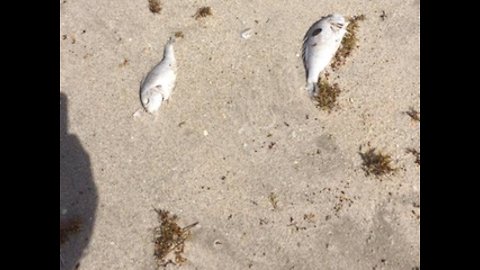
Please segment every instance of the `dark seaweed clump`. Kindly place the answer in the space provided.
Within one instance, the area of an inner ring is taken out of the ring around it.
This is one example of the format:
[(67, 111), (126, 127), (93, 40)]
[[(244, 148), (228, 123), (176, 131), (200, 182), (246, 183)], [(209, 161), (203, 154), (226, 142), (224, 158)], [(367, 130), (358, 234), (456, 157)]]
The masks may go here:
[(152, 13), (160, 13), (160, 12), (162, 9), (160, 0), (151, 0), (147, 1), (149, 2), (149, 8)]
[(405, 113), (414, 121), (418, 121), (419, 123), (420, 119), (420, 113), (416, 110), (412, 108), (414, 107), (410, 107), (408, 112), (407, 110)]
[(209, 16), (213, 15), (211, 7), (203, 7), (199, 8), (194, 16), (195, 19), (203, 18)]
[(391, 166), (391, 156), (379, 152), (375, 153), (375, 148), (370, 148), (369, 150), (363, 153), (359, 153), (361, 157), (363, 162), (362, 164), (362, 168), (365, 172), (366, 176), (368, 176), (372, 174), (378, 177), (386, 174), (393, 173), (396, 169)]
[(359, 22), (365, 20), (365, 15), (360, 15), (349, 18), (349, 23), (347, 27), (347, 32), (342, 40), (341, 46), (334, 57), (331, 66), (334, 71), (339, 69), (338, 68), (346, 63), (346, 58), (350, 56), (353, 50), (358, 47), (358, 40), (356, 36), (357, 31), (359, 26)]
[(420, 166), (420, 151), (419, 153), (416, 149), (412, 148), (407, 148), (406, 151), (408, 153), (410, 153), (415, 156), (415, 163)]
[(325, 80), (319, 80), (318, 84), (318, 93), (317, 95), (313, 97), (315, 102), (316, 102), (315, 106), (320, 109), (324, 110), (330, 113), (338, 104), (337, 103), (337, 98), (339, 95), (341, 91), (337, 83), (335, 83), (331, 85)]
[(184, 35), (182, 31), (178, 31), (176, 32), (175, 32), (174, 36), (177, 38), (184, 38)]
[[(158, 221), (160, 222), (160, 226), (156, 227), (154, 231), (154, 240), (155, 246), (154, 255), (156, 258), (159, 265), (164, 267), (169, 264), (183, 264), (187, 259), (183, 255), (186, 240), (191, 236), (190, 229), (191, 228), (199, 223), (198, 222), (182, 228), (177, 224), (178, 217), (176, 215), (172, 215), (167, 211), (154, 209), (158, 215)], [(165, 259), (173, 250), (175, 263), (170, 259)]]

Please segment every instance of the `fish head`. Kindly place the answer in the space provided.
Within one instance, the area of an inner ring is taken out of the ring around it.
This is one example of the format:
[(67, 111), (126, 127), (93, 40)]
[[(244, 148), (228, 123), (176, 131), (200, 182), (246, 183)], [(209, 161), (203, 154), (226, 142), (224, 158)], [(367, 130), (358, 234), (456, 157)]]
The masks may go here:
[(160, 107), (163, 100), (163, 96), (158, 91), (154, 91), (154, 89), (147, 89), (146, 91), (142, 91), (141, 96), (141, 101), (142, 105), (145, 109), (147, 112), (152, 113), (156, 112)]
[(337, 40), (338, 38), (342, 38), (346, 31), (348, 23), (342, 15), (338, 14), (330, 14), (330, 15), (323, 17), (313, 25), (309, 32), (309, 37), (311, 41), (317, 43), (321, 42), (325, 42), (332, 39)]

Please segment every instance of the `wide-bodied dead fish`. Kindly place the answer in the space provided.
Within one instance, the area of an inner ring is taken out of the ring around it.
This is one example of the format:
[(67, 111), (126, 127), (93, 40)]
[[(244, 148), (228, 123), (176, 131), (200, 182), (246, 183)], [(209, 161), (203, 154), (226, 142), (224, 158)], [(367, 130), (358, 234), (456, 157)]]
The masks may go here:
[(312, 96), (318, 95), (318, 85), (317, 85), (320, 74), (329, 64), (339, 48), (342, 40), (345, 34), (348, 23), (342, 15), (338, 14), (332, 14), (323, 17), (312, 25), (307, 32), (304, 37), (302, 52), (303, 61), (306, 72), (307, 88), (308, 93)]

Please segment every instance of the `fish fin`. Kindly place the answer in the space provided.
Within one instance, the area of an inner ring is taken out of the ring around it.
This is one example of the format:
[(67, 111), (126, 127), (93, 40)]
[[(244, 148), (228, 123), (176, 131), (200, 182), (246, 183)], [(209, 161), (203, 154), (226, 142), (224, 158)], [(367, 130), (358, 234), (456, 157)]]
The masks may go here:
[(307, 58), (308, 52), (308, 48), (306, 43), (308, 38), (307, 33), (306, 35), (306, 39), (305, 37), (303, 42), (302, 49), (302, 58), (306, 74), (306, 78), (308, 78), (308, 74), (307, 61), (306, 56)]
[(135, 111), (132, 115), (133, 118), (137, 118), (141, 116), (143, 112), (146, 112), (146, 109), (143, 107)]
[(319, 94), (319, 87), (317, 83), (314, 83), (314, 87), (313, 96), (318, 96)]

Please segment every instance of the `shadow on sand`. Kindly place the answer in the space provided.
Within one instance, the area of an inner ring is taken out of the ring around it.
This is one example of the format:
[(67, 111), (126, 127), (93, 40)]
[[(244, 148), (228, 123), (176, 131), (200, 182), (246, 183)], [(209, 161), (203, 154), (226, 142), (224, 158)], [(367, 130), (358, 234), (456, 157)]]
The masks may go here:
[(83, 252), (89, 242), (95, 220), (95, 214), (97, 206), (97, 190), (93, 180), (90, 161), (89, 157), (76, 135), (68, 133), (68, 103), (66, 95), (62, 93), (60, 95), (60, 269), (69, 270), (78, 268)]

